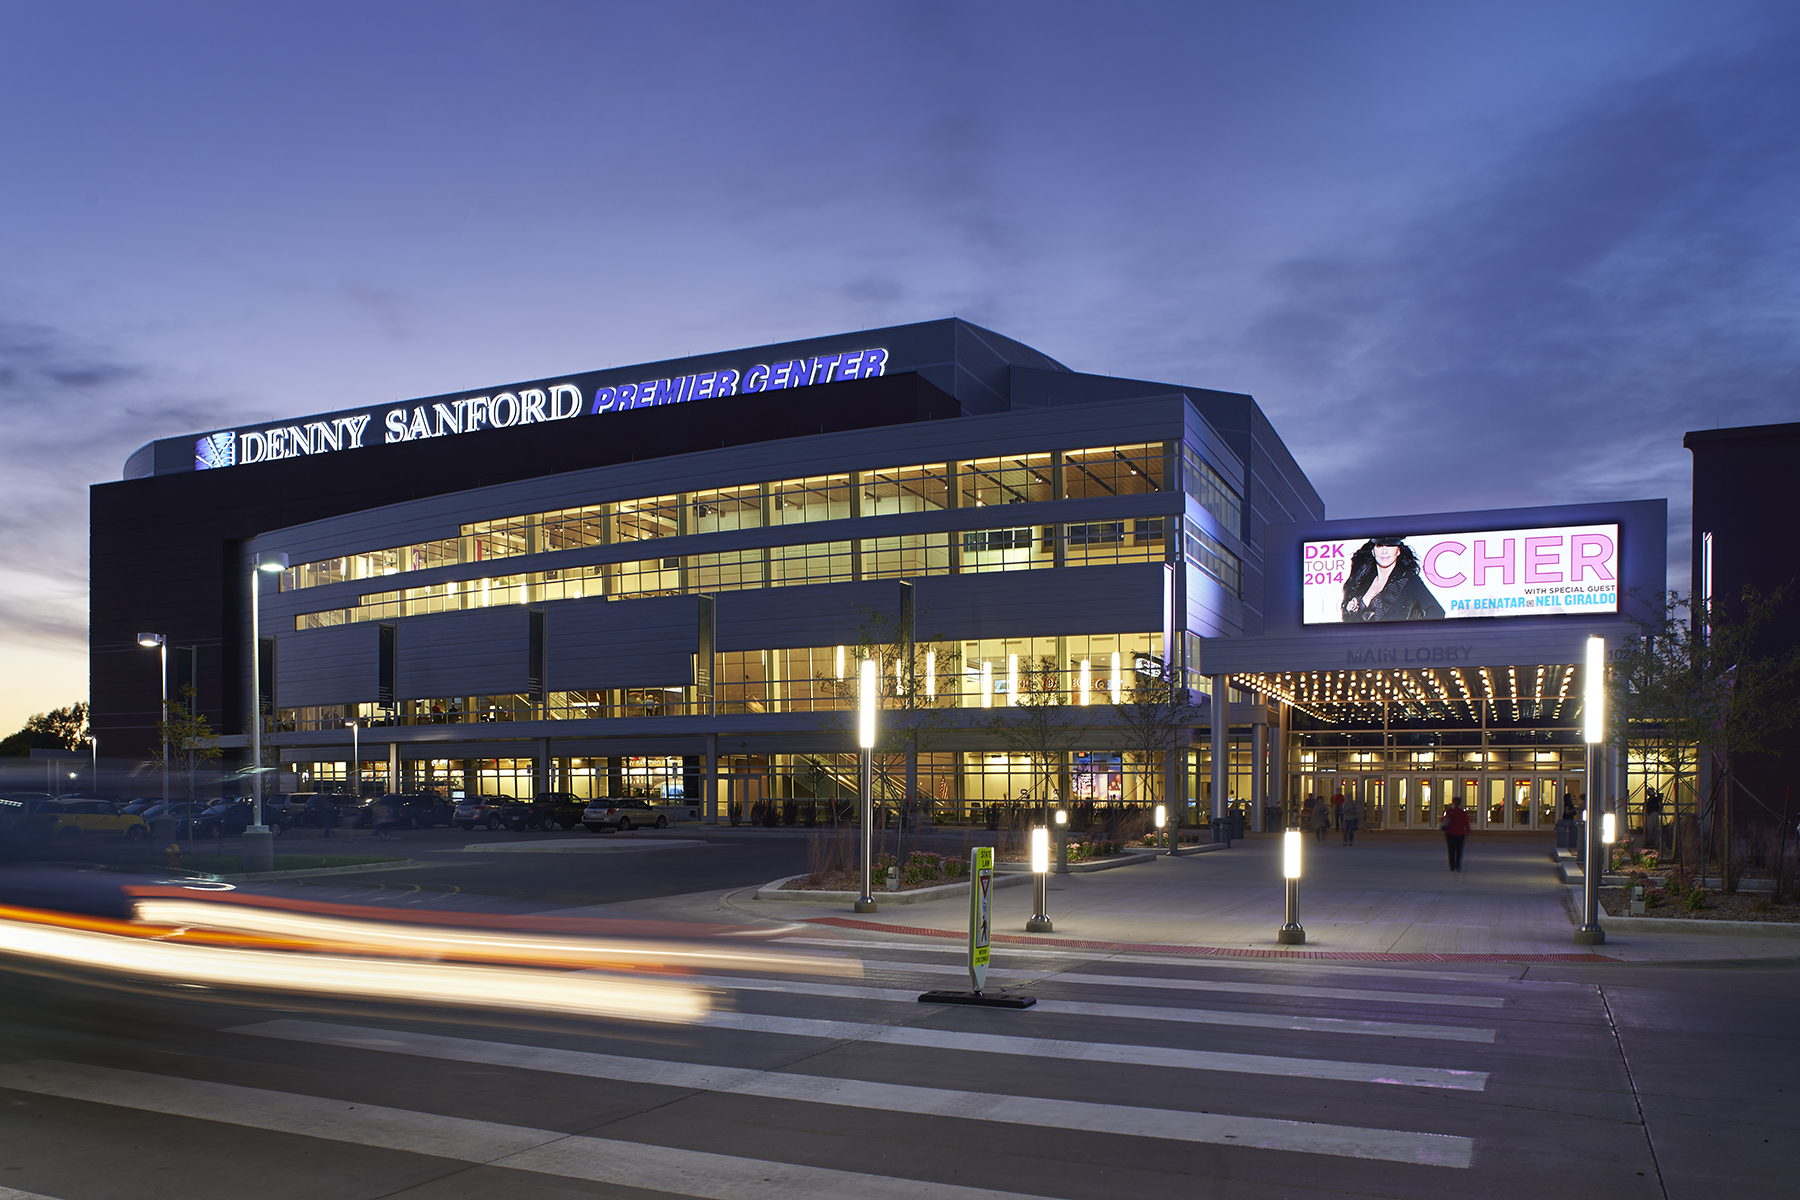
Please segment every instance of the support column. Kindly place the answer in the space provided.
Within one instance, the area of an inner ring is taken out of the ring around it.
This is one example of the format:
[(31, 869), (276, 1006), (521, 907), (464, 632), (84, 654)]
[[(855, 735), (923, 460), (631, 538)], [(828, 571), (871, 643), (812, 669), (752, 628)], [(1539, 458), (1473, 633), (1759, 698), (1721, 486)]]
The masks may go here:
[(717, 825), (719, 820), (718, 801), (718, 767), (717, 734), (708, 734), (705, 739), (704, 758), (704, 819), (706, 824)]
[(388, 764), (387, 791), (392, 794), (402, 791), (400, 775), (400, 754), (397, 742), (389, 742), (388, 747)]
[(551, 790), (549, 750), (549, 739), (538, 739), (534, 775), (534, 794), (540, 794)]
[[(1290, 800), (1291, 779), (1290, 775), (1289, 726), (1291, 706), (1284, 702), (1278, 702), (1278, 720), (1275, 739), (1271, 756), (1271, 768), (1274, 786), (1272, 796), (1274, 804), (1283, 815), (1284, 823)], [(1259, 823), (1256, 828), (1263, 831), (1262, 812), (1256, 814)]]
[(1265, 715), (1265, 720), (1252, 725), (1252, 762), (1250, 803), (1253, 827), (1259, 819), (1266, 799), (1268, 732)]
[(1211, 679), (1211, 726), (1210, 730), (1211, 784), (1210, 817), (1215, 821), (1223, 816), (1226, 790), (1228, 782), (1228, 739), (1230, 711), (1228, 676), (1215, 674)]

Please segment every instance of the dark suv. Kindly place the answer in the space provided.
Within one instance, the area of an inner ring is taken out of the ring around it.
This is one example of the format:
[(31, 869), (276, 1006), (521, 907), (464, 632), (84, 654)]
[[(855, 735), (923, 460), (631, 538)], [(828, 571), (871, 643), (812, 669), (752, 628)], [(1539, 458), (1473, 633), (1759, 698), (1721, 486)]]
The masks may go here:
[(412, 828), (421, 829), (442, 825), (449, 826), (455, 824), (455, 808), (435, 792), (402, 794), (397, 797), (401, 811), (400, 822)]
[(556, 826), (568, 831), (581, 823), (586, 802), (569, 792), (543, 792), (536, 795), (529, 801), (514, 801), (504, 805), (500, 814), (501, 822), (508, 830), (519, 831), (537, 829), (548, 830)]
[(479, 825), (491, 830), (501, 829), (503, 806), (510, 802), (508, 798), (495, 796), (478, 796), (458, 802), (453, 813), (454, 823), (465, 831), (472, 830)]

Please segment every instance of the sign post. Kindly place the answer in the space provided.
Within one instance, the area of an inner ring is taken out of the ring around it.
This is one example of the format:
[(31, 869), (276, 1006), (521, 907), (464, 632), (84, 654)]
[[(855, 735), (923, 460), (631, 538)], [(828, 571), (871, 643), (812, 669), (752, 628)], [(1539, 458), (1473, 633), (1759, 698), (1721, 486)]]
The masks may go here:
[(972, 988), (977, 997), (983, 992), (990, 958), (992, 889), (994, 852), (992, 847), (978, 847), (971, 851), (970, 876), (971, 881), (969, 919), (968, 968)]
[(929, 991), (918, 996), (919, 1002), (971, 1005), (1000, 1008), (1021, 1009), (1035, 1006), (1035, 997), (1005, 994), (987, 995), (984, 991), (990, 960), (994, 871), (994, 848), (977, 846), (971, 850), (969, 866), (970, 893), (967, 966), (972, 989), (968, 992), (946, 991)]

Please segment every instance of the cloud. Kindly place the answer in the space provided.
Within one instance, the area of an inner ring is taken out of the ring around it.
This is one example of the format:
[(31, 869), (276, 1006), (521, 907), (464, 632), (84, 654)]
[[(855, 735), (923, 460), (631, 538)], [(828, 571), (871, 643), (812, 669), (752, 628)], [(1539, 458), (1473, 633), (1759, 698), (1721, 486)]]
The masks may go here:
[(1800, 192), (1800, 142), (1790, 115), (1800, 109), (1799, 39), (1785, 36), (1734, 54), (1711, 53), (1597, 95), (1560, 121), (1521, 138), (1516, 152), (1491, 170), (1446, 183), (1447, 199), (1373, 248), (1350, 247), (1289, 258), (1265, 276), (1276, 297), (1246, 330), (1237, 352), (1256, 361), (1259, 393), (1336, 516), (1650, 496), (1669, 496), (1677, 541), (1684, 542), (1691, 465), (1679, 442), (1685, 429), (1792, 419), (1800, 405), (1800, 225), (1791, 198)]

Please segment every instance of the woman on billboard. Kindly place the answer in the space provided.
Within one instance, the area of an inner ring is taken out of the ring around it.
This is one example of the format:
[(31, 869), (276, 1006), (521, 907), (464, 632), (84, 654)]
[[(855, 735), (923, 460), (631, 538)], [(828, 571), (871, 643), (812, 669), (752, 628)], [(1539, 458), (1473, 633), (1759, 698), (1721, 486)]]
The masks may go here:
[(1369, 540), (1354, 553), (1339, 608), (1344, 622), (1381, 622), (1444, 619), (1445, 611), (1426, 586), (1413, 551), (1399, 537), (1378, 537)]

